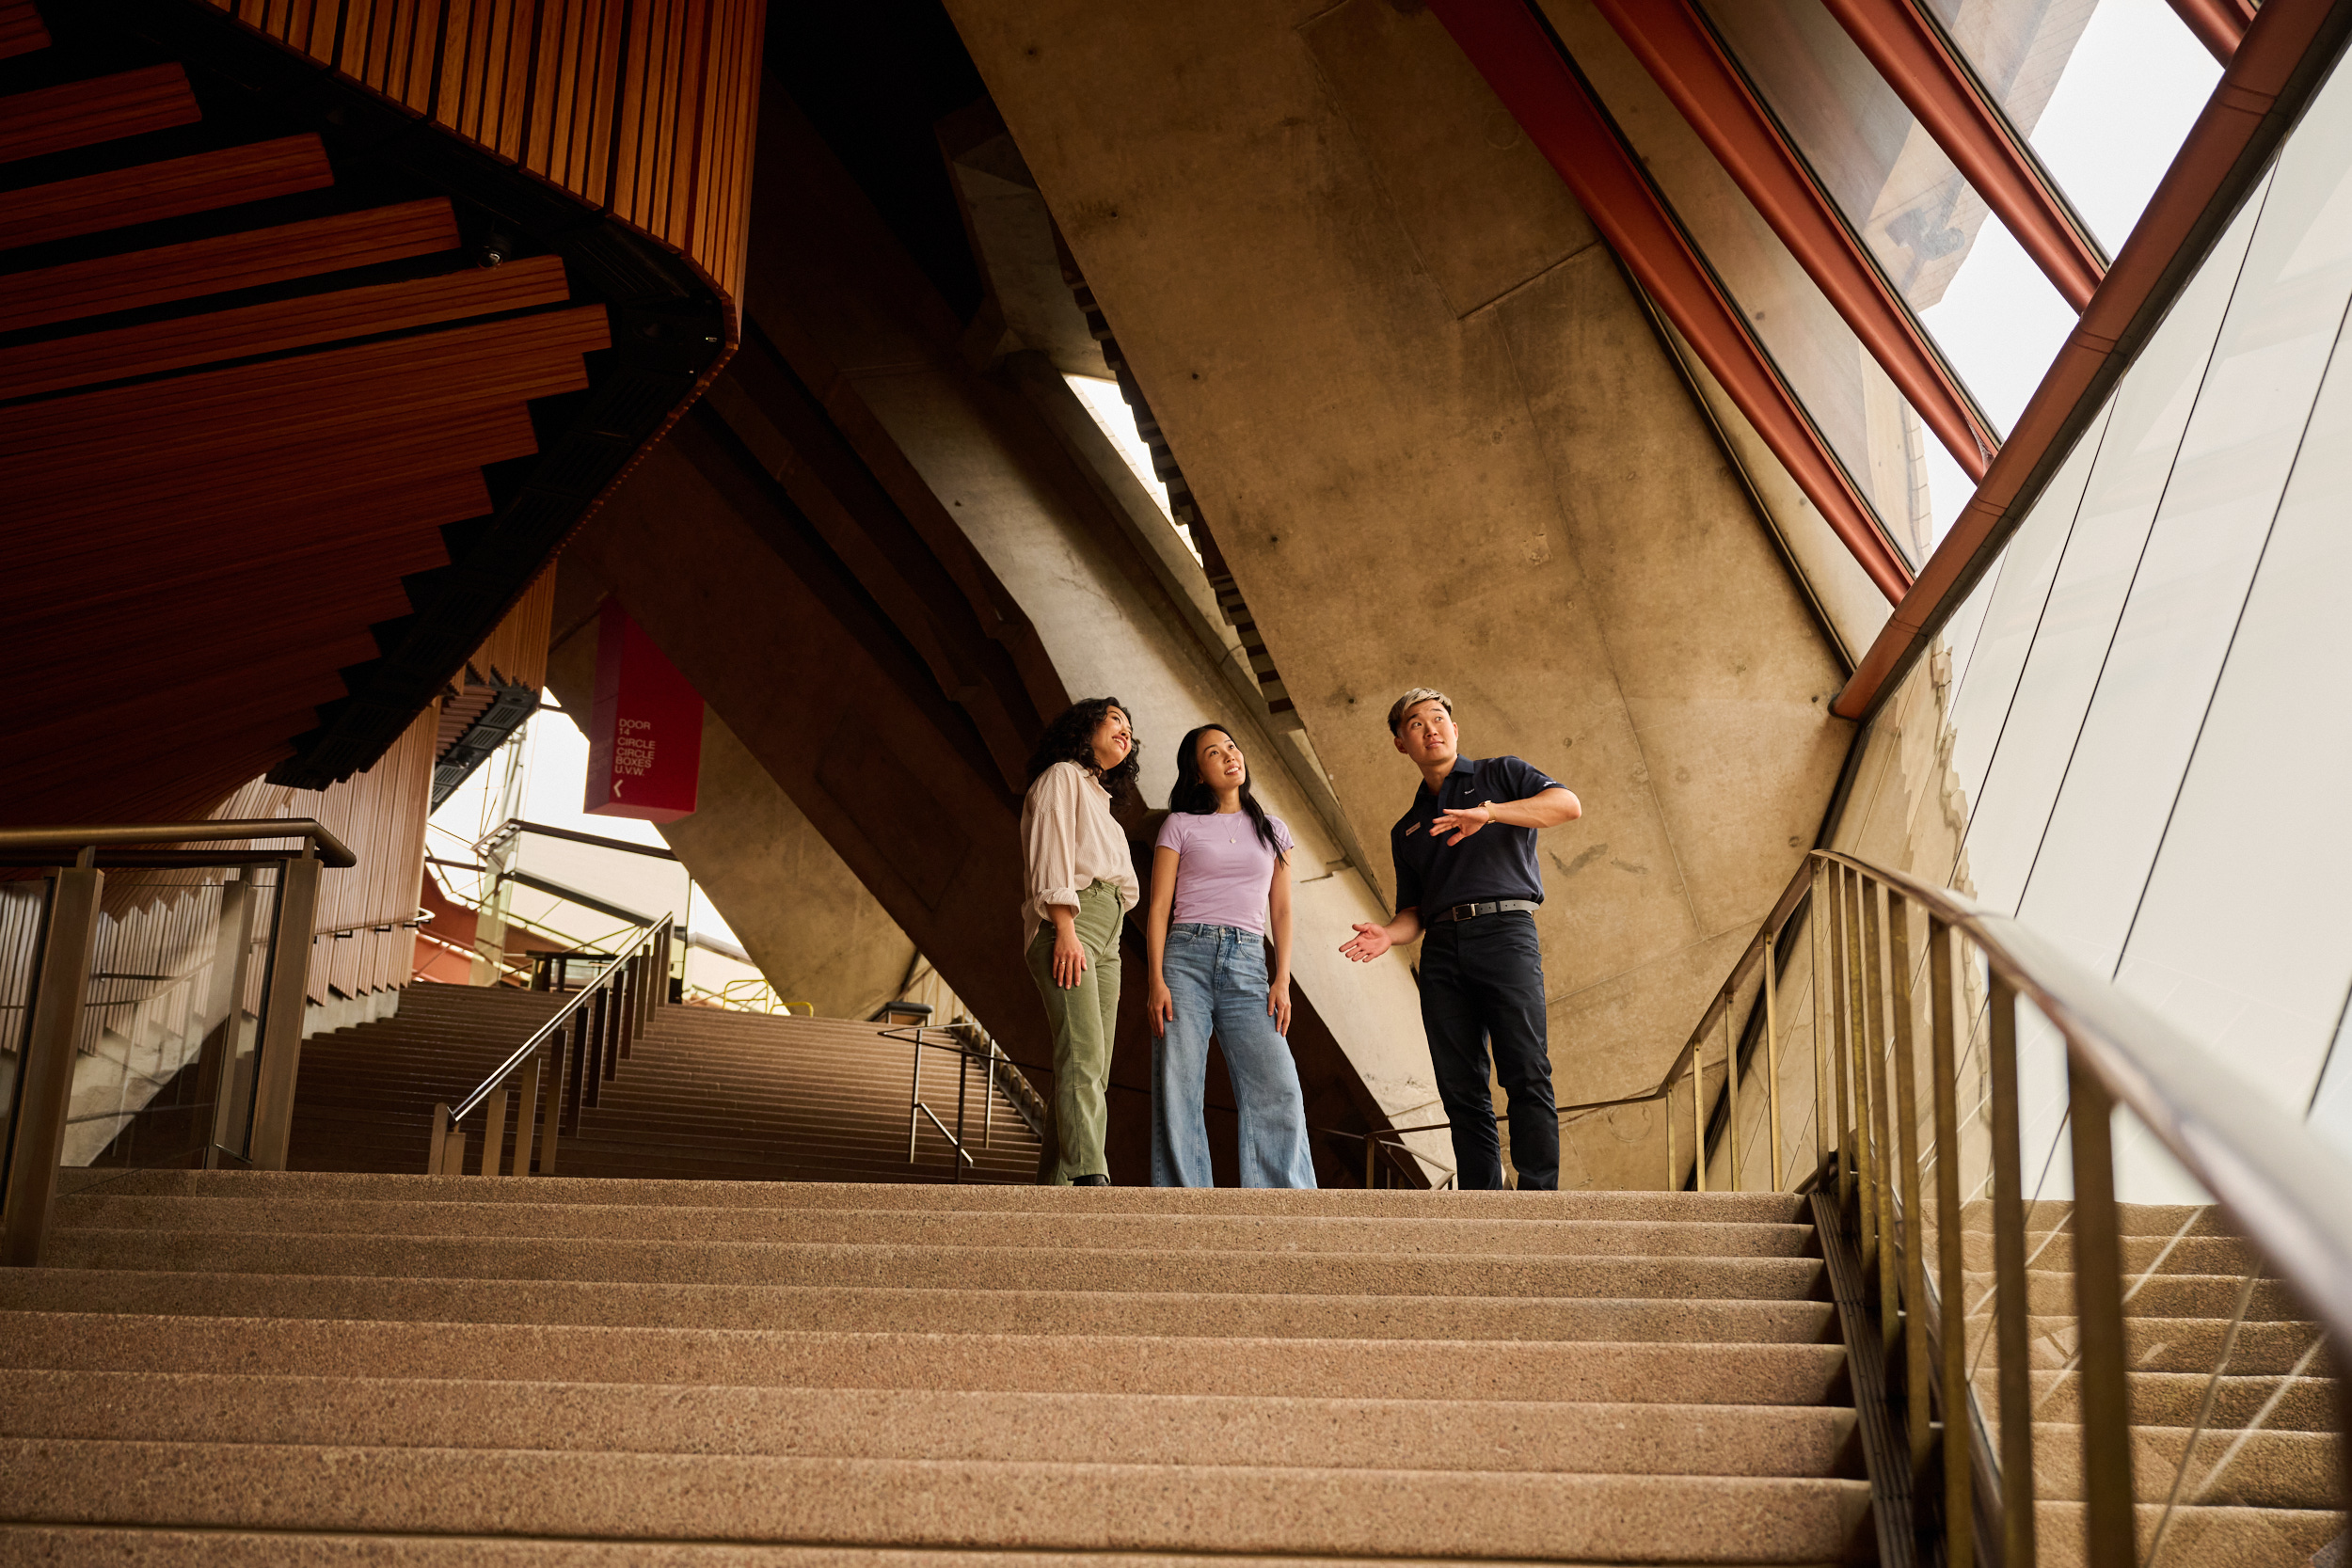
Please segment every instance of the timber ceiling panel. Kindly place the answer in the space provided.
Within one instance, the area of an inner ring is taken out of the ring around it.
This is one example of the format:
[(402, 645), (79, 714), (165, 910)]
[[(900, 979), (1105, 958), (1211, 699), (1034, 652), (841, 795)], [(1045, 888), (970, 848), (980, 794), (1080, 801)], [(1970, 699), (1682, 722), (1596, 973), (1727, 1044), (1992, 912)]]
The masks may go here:
[(10, 755), (0, 763), (0, 815), (17, 822), (193, 816), (282, 760), (379, 647), (373, 629), (411, 614), (410, 582), (452, 566), (451, 534), (495, 511), (489, 470), (539, 453), (532, 404), (589, 390), (591, 359), (612, 346), (607, 307), (580, 301), (563, 258), (539, 254), (480, 267), (448, 198), (381, 200), (338, 189), (337, 161), (317, 134), (255, 135), (204, 124), (203, 93), (178, 61), (81, 72), (85, 58), (40, 59), (49, 33), (30, 7), (0, 4), (0, 458), (9, 478), (0, 545), (10, 563), (3, 597)]

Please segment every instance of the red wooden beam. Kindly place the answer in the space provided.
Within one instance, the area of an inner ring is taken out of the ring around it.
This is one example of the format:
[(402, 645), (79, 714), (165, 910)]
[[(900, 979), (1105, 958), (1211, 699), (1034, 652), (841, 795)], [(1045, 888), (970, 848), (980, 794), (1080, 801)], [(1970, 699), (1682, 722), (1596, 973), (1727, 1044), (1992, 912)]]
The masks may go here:
[(2352, 32), (2352, 0), (2266, 0), (2105, 280), (2049, 369), (1983, 482), (1882, 630), (1832, 708), (1845, 718), (1865, 718), (1892, 690), (1989, 566), (2227, 223)]
[(2173, 9), (2189, 30), (2226, 70), (2257, 9), (2250, 0), (2169, 0)]
[(1999, 442), (1943, 364), (1914, 318), (1731, 61), (1691, 0), (1594, 0), (1596, 4), (1774, 231), (1972, 480), (1980, 480)]
[(1911, 578), (1849, 478), (1699, 258), (1576, 71), (1519, 0), (1430, 0), (1430, 8), (1537, 147), (1547, 156), (1616, 254), (1685, 338), (1889, 600), (1901, 599)]
[(1987, 101), (1974, 76), (1937, 28), (1921, 14), (1915, 0), (1822, 0), (1866, 55), (2072, 307), (2081, 312), (2105, 274), (2100, 252), (2047, 182), (1997, 107)]

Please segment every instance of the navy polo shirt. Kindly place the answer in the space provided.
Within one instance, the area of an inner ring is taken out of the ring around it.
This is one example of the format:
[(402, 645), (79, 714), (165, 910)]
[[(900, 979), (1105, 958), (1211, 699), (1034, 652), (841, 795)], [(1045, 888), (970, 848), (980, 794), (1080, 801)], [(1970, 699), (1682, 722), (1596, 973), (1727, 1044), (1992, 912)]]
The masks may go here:
[(1399, 910), (1417, 908), (1431, 913), (1461, 904), (1510, 899), (1541, 902), (1545, 895), (1536, 858), (1537, 831), (1496, 821), (1449, 847), (1443, 835), (1432, 835), (1428, 824), (1439, 811), (1522, 800), (1562, 785), (1516, 755), (1484, 759), (1459, 759), (1436, 794), (1423, 783), (1408, 813), (1391, 830)]

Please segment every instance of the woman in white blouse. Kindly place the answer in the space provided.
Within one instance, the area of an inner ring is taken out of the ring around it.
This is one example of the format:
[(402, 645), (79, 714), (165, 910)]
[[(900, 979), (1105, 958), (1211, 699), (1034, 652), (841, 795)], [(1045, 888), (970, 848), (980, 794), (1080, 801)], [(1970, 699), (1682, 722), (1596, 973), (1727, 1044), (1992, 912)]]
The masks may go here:
[(1138, 902), (1139, 887), (1125, 835), (1110, 813), (1114, 794), (1133, 787), (1138, 766), (1131, 721), (1116, 698), (1079, 701), (1049, 725), (1028, 765), (1029, 783), (1022, 817), (1025, 862), (1024, 937), (1029, 968), (1043, 1000), (1055, 1038), (1056, 1184), (1109, 1185), (1105, 1158), (1106, 1100), (1120, 981), (1120, 938), (1124, 913)]

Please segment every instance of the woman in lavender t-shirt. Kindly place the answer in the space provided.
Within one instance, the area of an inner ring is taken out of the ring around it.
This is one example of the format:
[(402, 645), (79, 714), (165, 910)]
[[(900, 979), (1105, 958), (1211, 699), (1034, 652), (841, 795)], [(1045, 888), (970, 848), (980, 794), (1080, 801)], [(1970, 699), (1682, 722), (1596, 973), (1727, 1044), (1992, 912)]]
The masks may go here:
[(1178, 777), (1153, 852), (1148, 934), (1153, 1048), (1152, 1180), (1156, 1186), (1213, 1186), (1203, 1110), (1207, 1055), (1212, 1029), (1225, 1055), (1239, 1114), (1240, 1180), (1244, 1187), (1315, 1187), (1300, 1085), (1285, 1037), (1290, 1019), (1291, 835), (1253, 800), (1242, 750), (1222, 725), (1190, 731), (1178, 749)]

